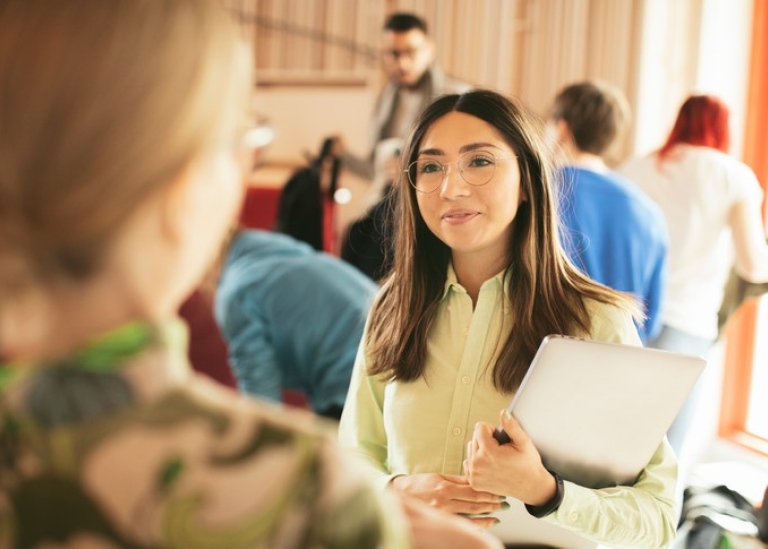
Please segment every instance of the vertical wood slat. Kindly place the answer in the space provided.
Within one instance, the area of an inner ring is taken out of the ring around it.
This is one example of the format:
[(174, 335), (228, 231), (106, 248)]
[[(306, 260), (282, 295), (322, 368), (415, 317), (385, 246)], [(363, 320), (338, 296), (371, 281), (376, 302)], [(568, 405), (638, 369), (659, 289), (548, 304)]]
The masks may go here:
[(435, 42), (437, 60), (446, 72), (452, 76), (458, 76), (459, 71), (457, 61), (457, 51), (453, 46), (453, 38), (456, 33), (456, 22), (459, 17), (456, 10), (453, 5), (453, 0), (447, 5), (443, 4), (444, 9), (435, 11), (434, 18), (438, 23), (431, 25), (431, 31), (432, 37)]
[(515, 50), (515, 36), (523, 32), (522, 25), (515, 18), (515, 7), (520, 1), (513, 0), (508, 2), (497, 2), (489, 27), (496, 20), (496, 42), (490, 45), (489, 58), (495, 60), (495, 66), (488, 67), (493, 77), (492, 87), (498, 91), (510, 88), (512, 77), (512, 72), (517, 58)]
[(507, 79), (499, 82), (499, 90), (509, 90), (514, 94), (520, 96), (523, 88), (522, 76), (524, 72), (526, 60), (529, 56), (529, 39), (533, 29), (533, 18), (530, 4), (535, 0), (517, 0), (511, 5), (504, 2), (505, 11), (511, 19), (504, 19), (517, 22), (515, 28), (517, 32), (509, 33), (512, 50), (510, 58), (509, 73)]
[[(260, 27), (255, 33), (255, 42), (254, 42), (255, 56), (254, 54), (257, 70), (268, 67), (269, 59), (269, 52), (271, 44), (270, 30)], [(270, 6), (268, 1), (263, 0), (257, 0), (255, 15), (256, 19), (265, 19), (269, 18), (269, 10)]]
[[(315, 10), (318, 3), (313, 0), (294, 0), (295, 12), (295, 16), (302, 28), (308, 29), (310, 33), (314, 30), (314, 22)], [(311, 65), (312, 39), (307, 36), (303, 36), (300, 40), (296, 40), (295, 44), (297, 48), (296, 54), (299, 61), (299, 67), (304, 70), (311, 72), (313, 68)], [(323, 49), (329, 49), (326, 44)]]
[[(331, 70), (337, 68), (344, 70), (353, 70), (350, 57), (350, 51), (337, 47), (332, 48), (314, 48), (320, 56), (319, 71)], [(324, 23), (319, 30), (327, 29), (331, 35), (348, 36), (345, 32), (345, 28), (341, 23), (348, 23), (345, 20), (348, 14), (339, 9), (339, 4), (333, 0), (326, 0), (324, 7), (323, 19)], [(354, 25), (347, 24), (347, 29)], [(350, 21), (355, 21), (351, 17)]]
[[(319, 72), (329, 69), (329, 62), (331, 67), (336, 67), (341, 66), (337, 54), (338, 47), (320, 48), (314, 47), (314, 44), (310, 41), (310, 49), (312, 57), (312, 69)], [(320, 33), (331, 26), (331, 22), (328, 19), (328, 4), (330, 0), (316, 0), (314, 8), (315, 10), (313, 24), (313, 28), (315, 32)]]
[[(278, 69), (283, 67), (286, 63), (284, 62), (283, 53), (287, 55), (289, 51), (287, 43), (287, 38), (284, 33), (275, 30), (272, 34), (274, 47), (270, 48), (269, 67)], [(275, 16), (277, 22), (290, 20), (290, 8), (291, 6), (289, 2), (273, 4), (272, 12)]]

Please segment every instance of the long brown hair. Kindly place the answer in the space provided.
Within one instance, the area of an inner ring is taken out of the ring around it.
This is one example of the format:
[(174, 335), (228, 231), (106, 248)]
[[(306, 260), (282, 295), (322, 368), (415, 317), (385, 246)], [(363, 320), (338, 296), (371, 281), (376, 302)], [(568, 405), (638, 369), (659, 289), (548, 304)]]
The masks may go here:
[[(546, 335), (589, 333), (591, 322), (585, 303), (586, 298), (621, 307), (639, 316), (637, 305), (631, 298), (593, 282), (580, 273), (566, 257), (560, 244), (551, 162), (541, 137), (541, 121), (522, 107), (519, 103), (493, 91), (477, 90), (460, 95), (441, 96), (422, 112), (409, 137), (401, 160), (402, 174), (417, 157), (422, 139), (434, 122), (449, 112), (462, 112), (479, 118), (495, 128), (517, 155), (520, 174), (521, 194), (527, 198), (520, 206), (514, 219), (509, 251), (510, 261), (505, 278), (513, 325), (493, 368), (495, 387), (507, 392), (517, 389), (540, 343)], [(396, 230), (393, 268), (372, 308), (366, 342), (366, 350), (370, 358), (369, 375), (381, 375), (390, 380), (410, 381), (424, 375), (427, 340), (444, 287), (452, 251), (429, 230), (420, 213), (414, 190), (403, 176), (396, 184), (398, 195), (393, 213)]]

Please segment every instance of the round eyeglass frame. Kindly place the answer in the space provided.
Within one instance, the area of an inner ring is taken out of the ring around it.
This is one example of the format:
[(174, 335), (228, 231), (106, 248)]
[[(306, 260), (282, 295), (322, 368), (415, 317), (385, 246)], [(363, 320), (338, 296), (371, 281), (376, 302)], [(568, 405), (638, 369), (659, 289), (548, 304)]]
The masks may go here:
[[(419, 188), (411, 176), (411, 172), (420, 160), (415, 160), (408, 165), (407, 169), (403, 170), (406, 174), (406, 178), (410, 185), (417, 191), (425, 194), (433, 192), (439, 188), (443, 184), (448, 173), (447, 167), (456, 164), (461, 179), (470, 186), (478, 188), (487, 184), (492, 180), (495, 175), (497, 165), (495, 163), (493, 167), (493, 172), (485, 183), (477, 184), (471, 183), (466, 179), (462, 170), (458, 168), (458, 164), (462, 161), (465, 156), (478, 153), (478, 151), (468, 151), (460, 155), (459, 159), (452, 162), (442, 162), (436, 159), (431, 160), (442, 167), (442, 175), (438, 184), (431, 189), (427, 190)], [(496, 155), (486, 151), (481, 154), (492, 157), (494, 161), (499, 160), (504, 160), (518, 157), (514, 154)]]

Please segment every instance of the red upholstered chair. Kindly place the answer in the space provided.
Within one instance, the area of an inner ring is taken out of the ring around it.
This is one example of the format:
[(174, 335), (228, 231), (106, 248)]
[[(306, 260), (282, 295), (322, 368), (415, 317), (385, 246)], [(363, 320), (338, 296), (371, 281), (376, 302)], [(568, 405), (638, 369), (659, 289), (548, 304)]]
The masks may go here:
[[(228, 349), (214, 318), (210, 299), (201, 290), (196, 290), (182, 305), (179, 313), (183, 320), (187, 323), (189, 331), (189, 343), (188, 356), (193, 369), (215, 380), (224, 385), (237, 390), (237, 383), (228, 360)], [(283, 394), (283, 401), (291, 406), (309, 409), (308, 401), (302, 392), (286, 390)]]
[(224, 385), (233, 388), (237, 388), (237, 384), (228, 361), (228, 349), (213, 316), (212, 304), (210, 298), (200, 290), (196, 290), (181, 306), (179, 313), (183, 320), (187, 323), (189, 331), (189, 340), (188, 357), (194, 370), (206, 375)]
[(247, 190), (240, 217), (240, 222), (244, 227), (249, 228), (270, 230), (273, 228), (277, 214), (277, 210), (281, 188), (249, 186)]

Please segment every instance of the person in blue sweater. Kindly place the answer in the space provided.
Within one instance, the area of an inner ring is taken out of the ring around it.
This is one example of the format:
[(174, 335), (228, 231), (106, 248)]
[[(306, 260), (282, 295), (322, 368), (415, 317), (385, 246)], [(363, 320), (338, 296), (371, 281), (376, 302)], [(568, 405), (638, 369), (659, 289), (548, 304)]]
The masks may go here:
[(282, 234), (268, 231), (237, 229), (227, 248), (215, 295), (215, 317), (229, 348), (230, 362), (242, 392), (280, 401), (284, 390), (298, 391), (305, 395), (312, 410), (321, 416), (339, 419), (345, 401), (353, 365), (370, 304), (377, 289), (376, 284), (354, 267), (335, 257), (315, 250), (307, 244)]
[(592, 279), (616, 290), (632, 293), (645, 305), (646, 321), (636, 326), (644, 344), (658, 334), (662, 326), (660, 313), (667, 274), (668, 237), (665, 219), (660, 208), (630, 181), (608, 168), (605, 158), (623, 132), (629, 117), (626, 100), (620, 91), (602, 82), (588, 81), (565, 86), (555, 98), (550, 117), (550, 127), (565, 159), (560, 169), (560, 211), (563, 223), (562, 240), (569, 258)]

